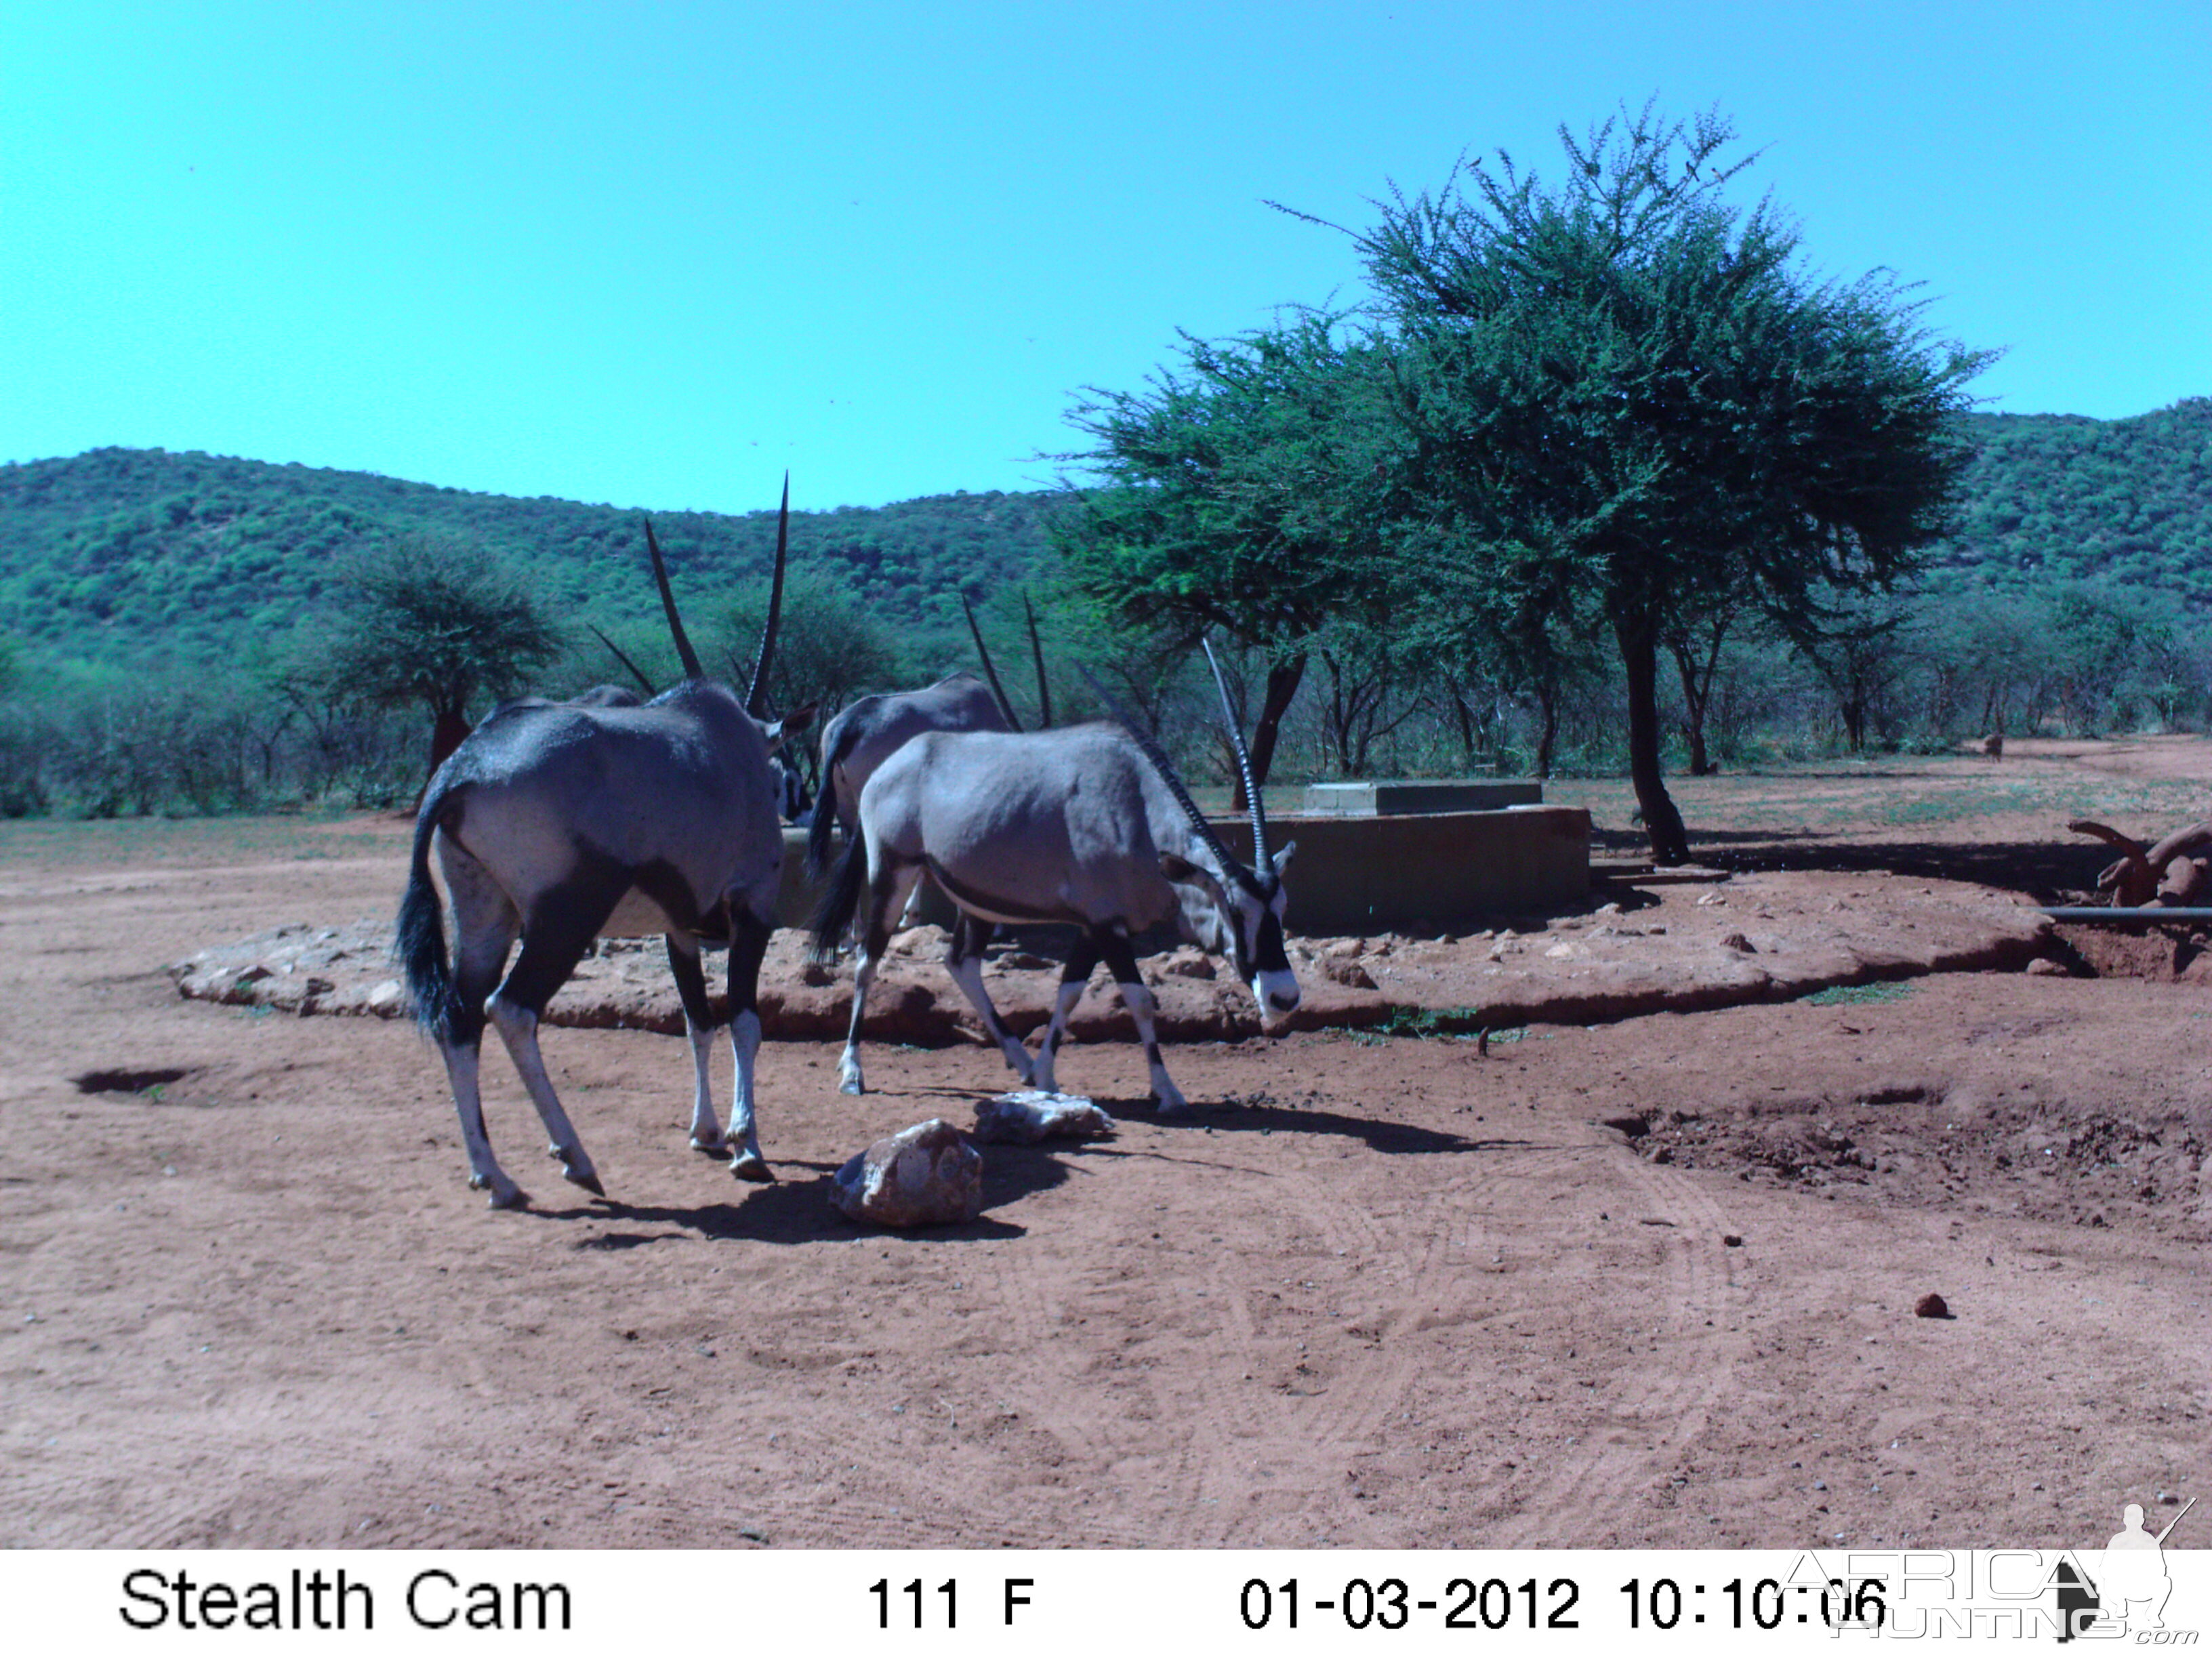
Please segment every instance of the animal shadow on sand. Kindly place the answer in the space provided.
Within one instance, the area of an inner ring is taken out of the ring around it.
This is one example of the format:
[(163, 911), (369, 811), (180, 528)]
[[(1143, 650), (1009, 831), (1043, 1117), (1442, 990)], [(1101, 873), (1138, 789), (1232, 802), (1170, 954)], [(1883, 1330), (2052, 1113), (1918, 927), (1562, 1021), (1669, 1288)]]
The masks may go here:
[(1194, 1099), (1194, 1112), (1189, 1115), (1162, 1118), (1148, 1097), (1097, 1101), (1116, 1118), (1146, 1119), (1164, 1128), (1246, 1134), (1294, 1133), (1342, 1135), (1362, 1141), (1370, 1150), (1385, 1155), (1449, 1154), (1535, 1147), (1538, 1144), (1523, 1138), (1505, 1136), (1474, 1138), (1410, 1124), (1354, 1115), (1311, 1105), (1243, 1099), (1232, 1096), (1216, 1103)]
[[(787, 1245), (847, 1241), (861, 1235), (890, 1231), (853, 1221), (832, 1206), (830, 1182), (841, 1165), (788, 1159), (776, 1165), (782, 1179), (744, 1191), (734, 1200), (691, 1206), (634, 1205), (612, 1197), (555, 1209), (537, 1199), (527, 1213), (553, 1222), (599, 1221), (651, 1227), (655, 1231), (609, 1230), (574, 1242), (578, 1249), (622, 1250), (681, 1236)], [(1072, 1167), (1055, 1153), (1041, 1148), (1002, 1146), (988, 1148), (982, 1179), (983, 1214), (970, 1223), (902, 1230), (900, 1235), (926, 1241), (950, 1242), (1024, 1237), (1025, 1228), (994, 1218), (992, 1212), (1065, 1182)]]

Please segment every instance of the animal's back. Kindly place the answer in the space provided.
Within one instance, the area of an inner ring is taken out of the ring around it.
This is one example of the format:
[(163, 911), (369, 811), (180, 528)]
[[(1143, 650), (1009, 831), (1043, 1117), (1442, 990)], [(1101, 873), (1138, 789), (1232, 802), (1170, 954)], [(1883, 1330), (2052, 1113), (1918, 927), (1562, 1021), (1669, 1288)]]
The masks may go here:
[(1009, 920), (1047, 920), (1045, 912), (1089, 916), (1118, 915), (1133, 929), (1150, 926), (1169, 913), (1174, 896), (1158, 867), (1162, 806), (1173, 806), (1155, 772), (1118, 727), (1096, 724), (1033, 733), (995, 732), (932, 732), (914, 738), (881, 767), (863, 793), (862, 816), (873, 835), (903, 861), (926, 858), (948, 875), (957, 893), (1002, 896)]
[(630, 866), (663, 865), (681, 876), (702, 903), (711, 902), (739, 866), (780, 863), (781, 839), (766, 742), (727, 687), (694, 681), (638, 708), (514, 704), (486, 720), (440, 772), (425, 805), (451, 798), (441, 823), (475, 856), (509, 873), (514, 889), (545, 890), (573, 870), (579, 854)]

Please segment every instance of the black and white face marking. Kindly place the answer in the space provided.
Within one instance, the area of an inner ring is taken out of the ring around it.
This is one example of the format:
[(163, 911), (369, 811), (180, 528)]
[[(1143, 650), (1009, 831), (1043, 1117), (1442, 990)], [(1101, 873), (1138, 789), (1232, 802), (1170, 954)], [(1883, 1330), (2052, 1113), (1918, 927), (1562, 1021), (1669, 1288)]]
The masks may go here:
[(1206, 867), (1171, 855), (1162, 859), (1163, 872), (1184, 894), (1182, 908), (1187, 930), (1200, 947), (1231, 961), (1240, 979), (1249, 988), (1264, 1024), (1273, 1025), (1299, 1006), (1302, 994), (1286, 955), (1282, 922), (1287, 899), (1281, 876), (1296, 848), (1293, 842), (1273, 855), (1266, 878), (1232, 862), (1226, 886)]

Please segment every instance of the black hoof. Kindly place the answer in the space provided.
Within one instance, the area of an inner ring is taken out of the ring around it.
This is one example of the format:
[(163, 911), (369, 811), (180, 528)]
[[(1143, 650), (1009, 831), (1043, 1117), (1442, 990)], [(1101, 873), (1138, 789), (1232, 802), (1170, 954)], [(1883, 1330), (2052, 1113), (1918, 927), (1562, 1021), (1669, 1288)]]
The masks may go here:
[(764, 1160), (756, 1156), (747, 1156), (732, 1159), (728, 1167), (732, 1176), (738, 1179), (756, 1183), (775, 1183), (775, 1177)]
[(572, 1183), (600, 1197), (605, 1196), (605, 1189), (596, 1173), (579, 1174), (572, 1170), (564, 1170), (565, 1177)]

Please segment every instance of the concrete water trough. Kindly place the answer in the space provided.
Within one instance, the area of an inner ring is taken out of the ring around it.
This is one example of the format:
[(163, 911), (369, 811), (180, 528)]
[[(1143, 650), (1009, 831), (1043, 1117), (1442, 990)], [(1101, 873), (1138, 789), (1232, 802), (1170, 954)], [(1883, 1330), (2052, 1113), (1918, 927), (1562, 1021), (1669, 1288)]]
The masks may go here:
[[(1339, 936), (1405, 930), (1415, 923), (1438, 926), (1469, 917), (1544, 914), (1579, 904), (1589, 891), (1590, 818), (1585, 809), (1541, 805), (1540, 783), (1450, 781), (1441, 784), (1395, 783), (1320, 787), (1375, 792), (1373, 809), (1269, 813), (1270, 842), (1276, 848), (1295, 840), (1297, 850), (1289, 872), (1288, 929), (1307, 936)], [(804, 831), (788, 829), (778, 926), (805, 926), (814, 905), (816, 889), (803, 875)], [(1449, 799), (1470, 787), (1534, 795), (1533, 800), (1484, 810), (1408, 810), (1407, 800)], [(1240, 817), (1211, 820), (1224, 843), (1241, 859), (1251, 857), (1250, 825)], [(921, 920), (942, 926), (952, 920), (949, 903), (932, 889), (926, 891)], [(1357, 795), (1323, 797), (1334, 803)]]

